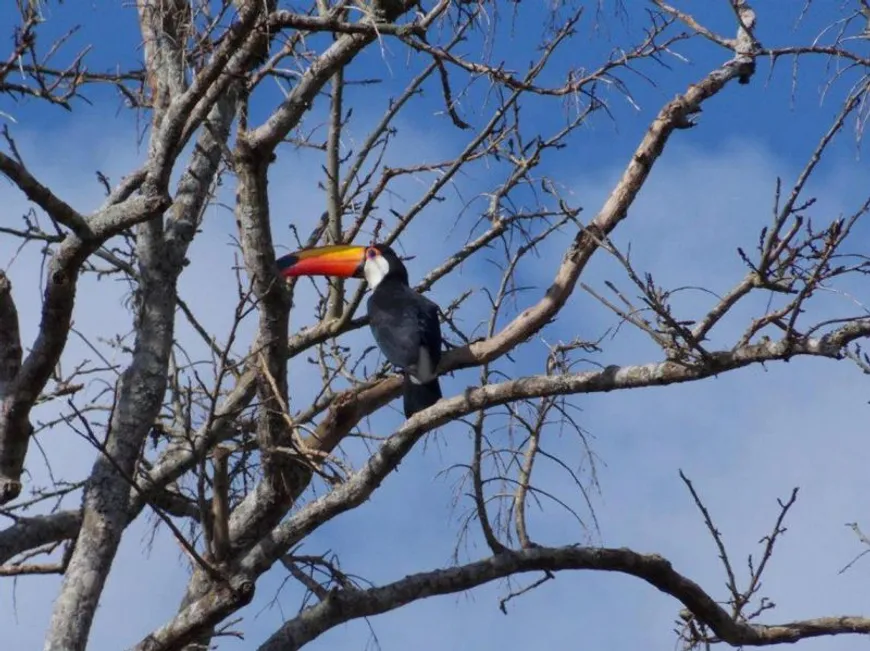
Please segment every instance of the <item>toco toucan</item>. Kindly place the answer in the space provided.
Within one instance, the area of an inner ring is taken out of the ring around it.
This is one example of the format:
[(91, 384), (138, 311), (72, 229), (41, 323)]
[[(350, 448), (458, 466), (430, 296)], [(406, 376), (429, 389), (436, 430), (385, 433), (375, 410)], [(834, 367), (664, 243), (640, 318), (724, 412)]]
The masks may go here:
[(435, 303), (411, 289), (406, 268), (394, 251), (384, 243), (370, 246), (344, 245), (325, 246), (302, 250), (277, 259), (278, 269), (283, 277), (322, 275), (350, 278), (365, 278), (372, 290), (367, 305), (370, 327), (377, 345), (390, 363), (404, 373), (403, 401), (405, 418), (409, 418), (415, 413), (432, 405), (443, 397), (436, 371), (441, 357), (442, 339), (439, 321), (439, 308)]

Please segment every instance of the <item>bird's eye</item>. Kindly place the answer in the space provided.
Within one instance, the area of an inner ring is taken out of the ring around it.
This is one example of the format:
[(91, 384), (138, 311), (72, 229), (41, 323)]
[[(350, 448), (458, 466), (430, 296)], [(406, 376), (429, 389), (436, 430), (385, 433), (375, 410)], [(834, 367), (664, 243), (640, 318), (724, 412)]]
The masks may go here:
[(377, 256), (377, 252), (375, 249), (371, 248), (367, 250), (367, 256), (369, 259), (373, 259)]

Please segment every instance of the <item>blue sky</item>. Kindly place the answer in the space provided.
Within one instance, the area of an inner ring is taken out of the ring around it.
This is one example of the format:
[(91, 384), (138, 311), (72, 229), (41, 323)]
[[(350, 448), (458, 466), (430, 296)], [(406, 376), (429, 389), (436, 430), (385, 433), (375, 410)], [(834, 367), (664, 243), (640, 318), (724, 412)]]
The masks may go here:
[[(844, 523), (861, 519), (869, 452), (864, 441), (868, 386), (856, 367), (797, 359), (786, 365), (748, 369), (692, 385), (577, 397), (573, 401), (596, 454), (601, 491), (593, 496), (599, 530), (584, 529), (553, 505), (530, 514), (533, 537), (543, 544), (594, 543), (660, 553), (718, 598), (725, 598), (724, 578), (713, 544), (677, 473), (684, 469), (708, 503), (740, 573), (777, 515), (776, 501), (800, 485), (800, 497), (765, 581), (765, 594), (779, 605), (764, 618), (770, 623), (831, 614), (860, 614), (865, 598), (864, 566), (836, 574), (861, 548)], [(752, 248), (771, 215), (775, 178), (791, 184), (835, 112), (848, 80), (841, 81), (821, 103), (824, 60), (802, 62), (793, 101), (791, 61), (781, 60), (771, 76), (769, 62), (762, 60), (750, 86), (731, 86), (705, 106), (698, 128), (676, 134), (614, 241), (632, 247), (633, 262), (668, 287), (695, 283), (722, 293), (744, 275), (735, 247)], [(501, 582), (464, 594), (429, 600), (371, 620), (338, 627), (310, 645), (312, 649), (371, 647), (369, 623), (382, 649), (477, 649), (561, 647), (673, 649), (677, 602), (632, 578), (584, 573), (562, 576), (510, 604), (507, 618), (497, 608), (507, 589)], [(468, 496), (454, 502), (457, 474), (441, 471), (470, 458), (472, 443), (464, 427), (451, 425), (413, 452), (367, 504), (325, 525), (305, 542), (304, 553), (336, 552), (344, 569), (379, 584), (450, 563)], [(0, 98), (0, 110), (18, 119), (10, 128), (31, 171), (81, 211), (93, 210), (102, 200), (95, 169), (117, 180), (145, 158), (135, 136), (135, 115), (122, 109), (110, 89), (96, 89), (71, 113), (31, 102), (16, 104)], [(613, 121), (600, 114), (573, 136), (567, 148), (548, 155), (538, 172), (556, 179), (587, 220), (596, 213), (660, 105), (726, 59), (718, 48), (699, 39), (674, 46), (689, 61), (669, 60), (670, 70), (649, 63), (640, 66), (658, 85), (627, 75), (636, 107), (612, 93)], [(183, 592), (186, 562), (164, 529), (150, 539), (151, 516), (142, 516), (126, 534), (94, 625), (91, 649), (126, 648), (172, 616)], [(179, 290), (197, 313), (226, 333), (233, 310), (233, 215), (220, 207), (211, 209), (203, 232), (193, 244)], [(451, 232), (465, 204), (501, 179), (499, 166), (474, 165), (400, 240), (402, 249), (417, 256), (408, 266), (413, 279), (420, 278), (464, 238), (484, 200), (478, 197)], [(51, 5), (47, 33), (81, 22), (74, 47), (95, 43), (89, 65), (95, 70), (139, 60), (135, 11), (117, 2)], [(288, 223), (304, 233), (324, 209), (319, 154), (283, 148), (270, 179), (275, 244), (293, 248)], [(387, 39), (385, 53), (372, 47), (353, 64), (349, 78), (383, 77), (381, 85), (353, 87), (346, 102), (355, 104), (347, 141), (359, 143), (393, 94), (424, 65)], [(398, 122), (399, 134), (388, 164), (446, 159), (463, 148), (468, 136), (451, 127), (433, 85)], [(59, 582), (54, 576), (0, 583), (0, 627), (12, 648), (39, 648)], [(812, 187), (819, 221), (856, 209), (869, 171), (847, 132), (825, 160)], [(245, 642), (226, 637), (219, 649), (253, 649), (298, 608), (300, 592), (277, 568), (260, 582), (256, 601), (243, 611)], [(131, 316), (122, 306), (126, 285), (84, 279), (75, 315), (76, 328), (95, 337), (129, 332)], [(801, 3), (755, 2), (760, 19), (759, 39), (767, 46), (807, 42), (833, 19), (838, 3), (814, 3), (802, 24), (794, 25)], [(636, 13), (627, 21), (608, 18), (606, 30), (582, 21), (576, 43), (557, 56), (547, 80), (554, 85), (571, 66), (590, 66), (644, 23)], [(16, 255), (16, 243), (0, 235), (0, 263), (12, 279), (24, 332), (34, 332), (39, 306), (39, 254), (34, 247)], [(579, 290), (544, 336), (549, 340), (600, 337), (616, 320)], [(40, 437), (55, 472), (69, 478), (82, 477), (93, 463), (90, 447), (60, 428)], [(572, 232), (566, 231), (540, 247), (540, 256), (522, 266), (520, 307), (533, 303), (550, 281)], [(623, 327), (595, 362), (624, 364), (652, 362), (660, 356), (641, 335)], [(521, 71), (534, 53), (535, 41), (514, 35), (508, 12), (500, 14), (494, 57)], [(482, 261), (464, 265), (461, 274), (436, 283), (431, 296), (444, 306), (462, 289), (494, 286), (491, 267)], [(564, 123), (565, 107), (553, 100), (536, 100), (523, 108), (526, 132), (552, 133)], [(537, 480), (589, 517), (581, 498), (564, 474), (543, 464)], [(545, 345), (533, 340), (501, 367), (515, 374), (541, 372)], [(544, 445), (571, 466), (584, 464), (584, 451), (575, 438), (548, 429)], [(627, 285), (614, 261), (599, 253), (583, 280), (600, 288), (605, 279)], [(477, 83), (462, 101), (461, 115), (476, 127), (484, 123), (485, 84)], [(726, 347), (762, 305), (750, 302), (713, 337)], [(729, 36), (733, 31), (726, 3), (706, 3), (699, 20)], [(304, 359), (290, 363), (293, 405), (304, 405), (311, 384)], [(28, 210), (25, 202), (9, 183), (0, 184), (4, 226)], [(408, 181), (381, 208), (407, 209), (427, 186)], [(402, 421), (395, 403), (370, 420), (371, 432), (386, 435)], [(478, 370), (468, 370), (442, 381), (449, 396), (479, 381)], [(311, 291), (302, 290), (290, 320), (294, 329), (310, 321)], [(802, 643), (802, 649), (857, 649), (861, 639), (842, 638)], [(711, 297), (690, 292), (677, 305), (692, 316), (711, 305)], [(262, 119), (281, 95), (268, 86), (252, 111)], [(475, 531), (459, 556), (465, 561), (488, 554)], [(537, 24), (545, 3), (523, 3), (520, 25)], [(72, 337), (63, 361), (69, 367), (90, 353)], [(45, 467), (33, 448), (27, 463), (34, 483), (45, 480)], [(471, 328), (485, 312), (470, 305), (461, 316)], [(345, 450), (354, 461), (362, 460), (366, 448), (355, 440)], [(825, 314), (844, 309), (840, 298), (818, 303)], [(0, 9), (0, 32), (8, 34), (12, 11)], [(180, 324), (177, 338), (195, 348), (189, 328)], [(248, 347), (252, 320), (243, 327), (238, 350)], [(462, 51), (471, 56), (482, 44), (472, 38)], [(356, 345), (367, 345), (366, 330), (349, 339)], [(307, 124), (321, 120), (321, 104)], [(862, 287), (849, 287), (862, 300)]]

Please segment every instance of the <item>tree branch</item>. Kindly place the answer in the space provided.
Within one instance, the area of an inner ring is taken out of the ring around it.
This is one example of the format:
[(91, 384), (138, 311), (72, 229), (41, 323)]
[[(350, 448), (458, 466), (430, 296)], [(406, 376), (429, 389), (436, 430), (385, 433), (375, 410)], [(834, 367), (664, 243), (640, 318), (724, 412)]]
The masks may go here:
[(180, 97), (185, 89), (184, 66), (184, 47), (187, 36), (185, 32), (190, 20), (190, 5), (182, 0), (175, 0), (156, 2), (152, 0), (145, 0), (137, 3), (140, 29), (143, 39), (144, 59), (148, 84), (151, 90), (152, 121), (155, 129), (159, 128), (164, 114), (174, 99)]
[(50, 262), (42, 310), (42, 316), (37, 337), (14, 380), (8, 387), (0, 417), (0, 447), (16, 450), (17, 458), (9, 460), (10, 465), (4, 476), (0, 476), (0, 504), (13, 500), (21, 491), (20, 477), (24, 462), (30, 434), (29, 414), (62, 354), (69, 333), (77, 283), (81, 264), (111, 236), (138, 223), (146, 221), (164, 210), (169, 202), (168, 197), (153, 194), (131, 197), (120, 204), (110, 206), (96, 213), (88, 220), (94, 235), (85, 241), (73, 233), (63, 240)]
[[(329, 520), (364, 503), (425, 434), (443, 424), (479, 410), (517, 400), (567, 394), (592, 393), (672, 384), (698, 380), (757, 363), (789, 359), (795, 356), (815, 356), (837, 359), (842, 356), (843, 348), (857, 338), (870, 336), (870, 319), (848, 324), (820, 338), (796, 342), (784, 340), (744, 346), (735, 350), (711, 353), (706, 364), (690, 366), (668, 361), (636, 366), (616, 367), (573, 374), (532, 376), (471, 389), (465, 395), (443, 400), (416, 414), (384, 442), (363, 468), (329, 493), (305, 506), (277, 526), (238, 561), (235, 581), (252, 583), (291, 547)], [(136, 648), (141, 651), (172, 648), (174, 634), (196, 634), (195, 622), (213, 623), (219, 612), (232, 612), (226, 601), (204, 592), (196, 599), (191, 599), (177, 616), (158, 632), (160, 644), (149, 646), (156, 638), (145, 639)]]
[(17, 555), (44, 545), (63, 541), (75, 538), (81, 524), (81, 513), (78, 509), (74, 511), (63, 511), (47, 515), (28, 518), (17, 518), (14, 524), (0, 532), (0, 565), (5, 564)]
[(857, 338), (870, 336), (870, 318), (851, 323), (818, 339), (768, 341), (731, 350), (710, 353), (706, 361), (690, 365), (667, 361), (635, 366), (612, 366), (599, 370), (572, 374), (531, 376), (470, 389), (460, 396), (442, 400), (415, 415), (386, 440), (360, 471), (325, 496), (308, 504), (278, 526), (273, 532), (250, 551), (240, 565), (255, 576), (266, 570), (281, 554), (332, 518), (363, 503), (410, 451), (424, 434), (442, 425), (479, 410), (523, 399), (572, 394), (585, 394), (674, 384), (700, 380), (750, 365), (778, 360), (787, 360), (795, 356), (813, 356), (834, 359), (842, 358), (845, 346)]
[(734, 646), (761, 646), (789, 643), (812, 637), (870, 633), (870, 619), (861, 617), (830, 617), (773, 625), (750, 624), (734, 621), (724, 609), (696, 583), (674, 570), (670, 561), (656, 554), (641, 554), (628, 549), (597, 548), (566, 546), (557, 548), (538, 547), (506, 552), (467, 565), (411, 575), (390, 584), (363, 590), (355, 589), (332, 590), (326, 599), (310, 607), (286, 623), (259, 647), (258, 651), (295, 651), (335, 626), (353, 619), (381, 614), (425, 598), (468, 590), (505, 577), (527, 572), (547, 571), (551, 572), (588, 570), (615, 572), (639, 578), (664, 593), (676, 598), (723, 641)]
[(84, 651), (102, 590), (127, 521), (126, 513), (130, 489), (128, 478), (132, 477), (143, 443), (162, 404), (167, 381), (167, 367), (173, 339), (175, 304), (175, 270), (163, 262), (163, 227), (162, 218), (140, 225), (137, 238), (141, 275), (139, 286), (140, 298), (137, 333), (130, 366), (126, 369), (117, 388), (117, 396), (104, 452), (97, 457), (83, 498), (83, 523), (55, 606), (46, 640), (46, 651)]
[[(339, 70), (348, 65), (358, 53), (378, 37), (378, 29), (369, 29), (360, 32), (344, 33), (308, 67), (287, 98), (265, 123), (245, 136), (250, 149), (266, 154), (272, 152), (275, 148), (297, 124), (328, 80)], [(449, 2), (442, 0), (419, 22), (419, 28), (424, 29), (449, 6)], [(395, 15), (387, 17), (393, 21), (417, 3), (412, 0), (398, 0), (393, 3), (396, 7)], [(281, 18), (291, 18), (282, 12)]]
[[(332, 89), (329, 130), (327, 140), (326, 189), (328, 220), (327, 234), (329, 243), (340, 244), (342, 239), (342, 213), (343, 209), (340, 192), (340, 152), (343, 127), (343, 112), (344, 78), (343, 69), (339, 68), (333, 76), (331, 85)], [(344, 283), (342, 278), (335, 278), (330, 280), (330, 292), (328, 310), (328, 319), (340, 319), (344, 310)]]
[[(12, 286), (7, 276), (0, 270), (0, 411), (6, 412), (10, 409), (15, 397), (13, 384), (20, 370), (22, 359), (22, 351), (17, 310), (12, 295)], [(0, 436), (0, 504), (13, 499), (21, 490), (20, 478), (23, 458), (26, 454), (29, 429), (21, 431), (18, 435)]]
[[(720, 92), (726, 84), (746, 72), (735, 58), (709, 74), (662, 108), (634, 153), (622, 176), (602, 208), (589, 225), (578, 232), (564, 257), (553, 282), (539, 302), (523, 311), (499, 332), (478, 342), (448, 351), (442, 358), (438, 371), (440, 375), (453, 370), (477, 366), (500, 357), (534, 335), (555, 317), (572, 294), (580, 275), (604, 238), (612, 232), (627, 215), (629, 209), (674, 130), (694, 127), (691, 117), (699, 111), (703, 102)], [(358, 422), (398, 396), (402, 385), (397, 377), (381, 380), (377, 390), (367, 388), (361, 393), (356, 389), (348, 389), (336, 403), (342, 413), (328, 416), (318, 427), (318, 436), (324, 440), (340, 440)]]
[(50, 189), (43, 185), (20, 163), (0, 151), (0, 171), (8, 177), (27, 197), (31, 201), (44, 210), (49, 217), (58, 223), (67, 227), (82, 240), (88, 240), (92, 235), (90, 227), (83, 216), (62, 200), (57, 197)]
[(94, 614), (123, 532), (129, 523), (130, 484), (142, 447), (162, 405), (167, 383), (167, 371), (173, 342), (178, 278), (184, 266), (186, 252), (192, 239), (218, 169), (222, 147), (229, 134), (234, 96), (231, 92), (211, 109), (214, 129), (203, 129), (187, 170), (180, 180), (176, 200), (167, 223), (160, 217), (141, 224), (137, 236), (137, 253), (140, 266), (136, 336), (131, 362), (119, 382), (104, 453), (97, 457), (84, 495), (82, 525), (55, 607), (46, 641), (46, 649), (53, 651), (83, 651), (86, 646)]
[[(241, 138), (236, 155), (236, 170), (238, 178), (236, 213), (245, 261), (259, 306), (259, 320), (257, 337), (253, 350), (265, 359), (257, 380), (257, 393), (260, 404), (257, 422), (258, 447), (263, 458), (264, 479), (234, 511), (230, 526), (230, 533), (244, 532), (245, 537), (258, 538), (260, 527), (254, 523), (265, 523), (266, 530), (282, 516), (288, 506), (287, 495), (288, 475), (298, 470), (298, 466), (276, 449), (290, 446), (290, 435), (280, 404), (287, 404), (287, 333), (289, 325), (289, 294), (274, 272), (274, 251), (271, 235), (267, 189), (268, 159), (249, 149)], [(275, 389), (268, 380), (268, 375), (275, 379)]]
[(258, 0), (240, 2), (239, 20), (228, 29), (220, 45), (205, 68), (198, 73), (190, 87), (168, 107), (159, 129), (151, 138), (147, 176), (157, 189), (167, 186), (174, 161), (189, 139), (207, 116), (220, 97), (237, 78), (235, 74), (223, 74), (236, 64), (244, 65), (255, 56), (260, 39), (257, 34), (252, 34), (265, 9), (265, 3)]
[(1, 404), (7, 392), (7, 388), (12, 382), (20, 369), (22, 357), (22, 351), (19, 328), (18, 314), (12, 294), (12, 285), (5, 273), (0, 270), (0, 402)]
[(212, 454), (213, 462), (213, 492), (211, 516), (211, 537), (210, 544), (212, 556), (217, 563), (221, 563), (227, 558), (229, 551), (229, 535), (228, 531), (229, 503), (228, 459), (229, 451), (225, 448), (217, 447)]

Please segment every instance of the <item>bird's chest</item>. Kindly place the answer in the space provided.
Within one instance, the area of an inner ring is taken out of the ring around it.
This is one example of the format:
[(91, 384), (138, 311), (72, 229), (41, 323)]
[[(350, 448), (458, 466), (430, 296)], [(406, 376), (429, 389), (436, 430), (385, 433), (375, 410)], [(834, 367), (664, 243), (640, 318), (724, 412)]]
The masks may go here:
[(415, 295), (409, 291), (401, 291), (407, 288), (380, 285), (372, 294), (368, 301), (368, 313), (372, 326), (382, 327), (394, 329), (418, 329), (419, 311)]
[(380, 291), (380, 286), (372, 295), (368, 302), (368, 312), (372, 333), (379, 347), (391, 363), (398, 366), (406, 367), (417, 364), (421, 342), (419, 312), (415, 302), (400, 291)]

